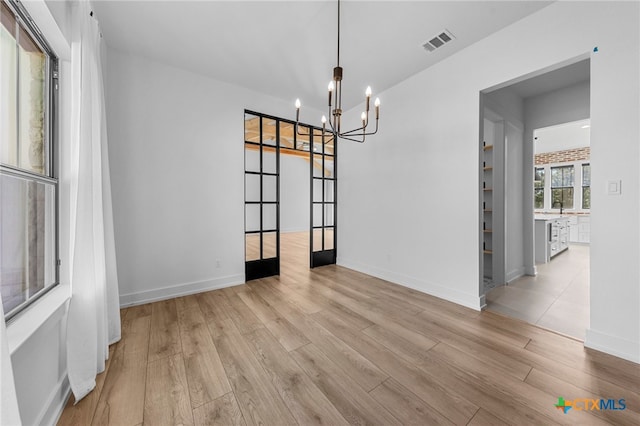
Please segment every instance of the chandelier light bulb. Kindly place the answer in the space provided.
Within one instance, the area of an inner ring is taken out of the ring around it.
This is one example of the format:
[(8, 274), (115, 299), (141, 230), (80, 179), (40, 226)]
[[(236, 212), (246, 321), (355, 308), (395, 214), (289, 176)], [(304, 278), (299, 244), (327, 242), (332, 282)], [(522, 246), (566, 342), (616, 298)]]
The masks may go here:
[(329, 92), (332, 92), (335, 88), (334, 82), (332, 81), (330, 81), (328, 85), (328, 88)]
[(367, 113), (363, 112), (361, 114), (361, 120), (364, 122), (366, 119), (366, 114)]
[(325, 116), (323, 115), (321, 119), (322, 124), (325, 124), (327, 120)]
[(374, 103), (375, 107), (379, 107), (380, 105), (380, 99), (378, 98), (376, 98)]
[(299, 99), (296, 99), (295, 104), (295, 106), (298, 110), (301, 107), (301, 103)]
[(365, 93), (366, 97), (370, 97), (372, 93), (371, 87), (369, 86), (367, 86)]

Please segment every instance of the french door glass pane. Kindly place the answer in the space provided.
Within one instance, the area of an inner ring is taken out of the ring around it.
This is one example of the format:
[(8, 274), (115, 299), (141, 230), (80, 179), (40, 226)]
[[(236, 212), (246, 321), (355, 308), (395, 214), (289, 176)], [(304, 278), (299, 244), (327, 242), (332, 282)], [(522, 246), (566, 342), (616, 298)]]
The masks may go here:
[(308, 152), (310, 144), (309, 138), (310, 128), (303, 126), (298, 126), (298, 134), (296, 134), (296, 149), (299, 150)]
[(313, 179), (313, 201), (316, 202), (322, 202), (323, 200), (323, 191), (322, 193), (323, 184), (324, 180), (320, 179)]
[(260, 201), (260, 175), (250, 174), (245, 174), (245, 201), (256, 202)]
[(262, 129), (263, 137), (263, 145), (275, 147), (276, 145), (276, 122), (275, 120), (263, 117)]
[(263, 166), (262, 173), (270, 173), (275, 174), (277, 171), (277, 158), (275, 148), (267, 147), (263, 147)]
[(251, 261), (260, 259), (260, 234), (256, 233), (257, 234), (245, 234), (245, 261)]
[(290, 123), (280, 122), (280, 144), (281, 148), (289, 148), (294, 149), (294, 126)]
[(268, 202), (275, 202), (277, 199), (277, 176), (263, 175), (263, 201)]
[(323, 204), (313, 204), (313, 226), (316, 227), (321, 226), (323, 225), (322, 220), (323, 222), (322, 214), (322, 210)]
[(260, 172), (260, 156), (259, 145), (245, 144), (245, 171), (257, 173)]
[(334, 247), (334, 233), (333, 228), (326, 228), (325, 227), (324, 232), (325, 250), (332, 250)]
[(246, 231), (252, 232), (260, 230), (260, 204), (245, 204), (245, 227)]
[(333, 215), (334, 217), (334, 208), (333, 204), (325, 204), (324, 207), (324, 226), (333, 226), (334, 224)]
[(264, 204), (262, 208), (263, 208), (263, 221), (262, 230), (273, 230), (277, 228), (277, 208), (276, 204)]
[(277, 232), (264, 232), (263, 235), (263, 259), (268, 259), (277, 257)]
[(259, 143), (260, 139), (260, 117), (253, 115), (249, 114), (245, 114), (245, 142), (252, 142)]
[(313, 244), (312, 251), (317, 252), (322, 250), (323, 229), (313, 229)]

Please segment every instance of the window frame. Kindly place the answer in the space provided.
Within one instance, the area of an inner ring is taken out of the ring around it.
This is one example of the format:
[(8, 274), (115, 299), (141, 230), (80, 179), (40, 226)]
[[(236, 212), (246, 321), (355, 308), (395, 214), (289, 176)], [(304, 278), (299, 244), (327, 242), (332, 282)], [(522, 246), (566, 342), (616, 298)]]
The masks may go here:
[(60, 241), (59, 228), (60, 212), (58, 168), (59, 140), (58, 136), (59, 86), (59, 59), (54, 51), (22, 3), (15, 0), (0, 0), (13, 14), (17, 25), (21, 27), (32, 39), (44, 54), (45, 58), (43, 101), (43, 153), (44, 157), (43, 173), (19, 167), (19, 161), (16, 166), (0, 163), (0, 176), (26, 179), (51, 186), (54, 192), (54, 215), (52, 219), (53, 225), (54, 269), (53, 273), (54, 281), (43, 288), (10, 311), (5, 313), (4, 320), (8, 324), (35, 302), (60, 285)]
[[(575, 209), (575, 182), (576, 184), (575, 175), (575, 164), (567, 164), (565, 165), (550, 166), (550, 195), (551, 209), (556, 209), (553, 202), (554, 198), (554, 190), (561, 190), (562, 194), (564, 194), (565, 190), (570, 189), (571, 191), (571, 207), (565, 207), (563, 202), (557, 210), (564, 210), (566, 209), (571, 210)], [(554, 169), (562, 169), (562, 181), (561, 186), (554, 186), (553, 179), (553, 175)], [(568, 185), (565, 184), (565, 170), (570, 170), (572, 177), (570, 184)], [(564, 196), (561, 197), (564, 199)]]
[[(532, 199), (534, 213), (559, 213), (559, 206), (552, 207), (552, 193), (551, 180), (550, 176), (552, 168), (570, 166), (574, 166), (574, 182), (572, 187), (574, 195), (574, 208), (567, 208), (563, 207), (563, 212), (579, 213), (584, 214), (590, 214), (590, 208), (582, 208), (583, 203), (582, 192), (582, 165), (590, 165), (590, 159), (583, 159), (574, 161), (556, 163), (534, 164), (533, 168), (534, 177), (534, 181)], [(545, 176), (544, 191), (544, 207), (535, 207), (535, 169), (543, 168)]]

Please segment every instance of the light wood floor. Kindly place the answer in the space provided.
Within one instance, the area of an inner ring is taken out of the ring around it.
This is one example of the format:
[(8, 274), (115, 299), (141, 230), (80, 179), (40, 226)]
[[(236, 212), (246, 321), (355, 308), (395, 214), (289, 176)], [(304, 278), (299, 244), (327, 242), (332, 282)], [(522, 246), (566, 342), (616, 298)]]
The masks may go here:
[[(584, 349), (582, 343), (491, 312), (478, 312), (338, 266), (323, 267), (310, 271), (307, 267), (306, 236), (283, 235), (282, 257), (299, 261), (283, 262), (281, 276), (258, 280), (239, 286), (121, 310), (124, 338), (112, 347), (106, 372), (97, 377), (97, 388), (77, 405), (67, 405), (59, 425), (149, 425), (198, 424), (330, 425), (447, 424), (469, 425), (582, 424), (640, 425), (640, 366), (601, 353)], [(625, 411), (560, 411), (554, 406), (561, 395), (566, 401), (581, 398), (626, 399)]]

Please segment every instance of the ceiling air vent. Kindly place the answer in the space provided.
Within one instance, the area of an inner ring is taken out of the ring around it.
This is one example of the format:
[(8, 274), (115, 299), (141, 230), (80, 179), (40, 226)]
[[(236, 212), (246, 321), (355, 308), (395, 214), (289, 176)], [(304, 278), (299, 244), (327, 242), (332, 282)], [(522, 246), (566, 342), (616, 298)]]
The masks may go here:
[(445, 29), (439, 34), (423, 44), (423, 47), (426, 51), (431, 52), (451, 41), (455, 38), (449, 31)]

